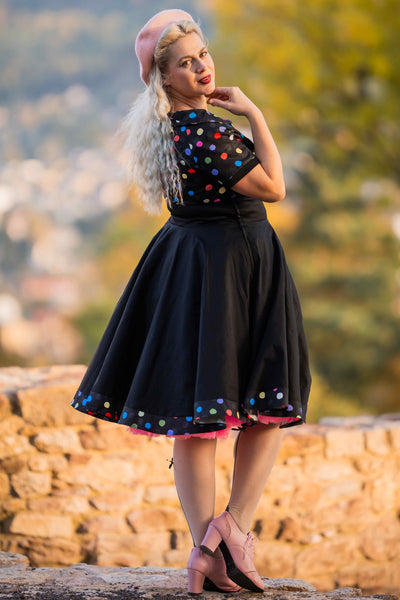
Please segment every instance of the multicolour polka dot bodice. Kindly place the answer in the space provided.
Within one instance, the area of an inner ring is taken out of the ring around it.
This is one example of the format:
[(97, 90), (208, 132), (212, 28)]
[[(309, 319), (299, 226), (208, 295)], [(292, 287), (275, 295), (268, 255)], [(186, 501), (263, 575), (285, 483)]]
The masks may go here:
[[(260, 162), (255, 154), (253, 142), (233, 126), (230, 120), (219, 117), (204, 109), (175, 111), (169, 115), (173, 129), (174, 146), (181, 175), (182, 195), (185, 206), (201, 205), (209, 207), (227, 204), (231, 199), (245, 197), (231, 189), (238, 181)], [(175, 197), (170, 213), (179, 217), (182, 213), (182, 206)]]

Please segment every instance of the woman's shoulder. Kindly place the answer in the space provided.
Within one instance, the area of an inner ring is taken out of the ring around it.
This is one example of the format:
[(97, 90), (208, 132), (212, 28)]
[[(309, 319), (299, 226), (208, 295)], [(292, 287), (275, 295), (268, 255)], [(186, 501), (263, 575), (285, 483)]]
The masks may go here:
[(222, 127), (234, 129), (231, 119), (226, 119), (218, 116), (205, 109), (188, 109), (169, 113), (172, 126), (177, 129), (182, 129), (190, 126), (201, 125), (205, 126), (211, 129), (217, 129)]

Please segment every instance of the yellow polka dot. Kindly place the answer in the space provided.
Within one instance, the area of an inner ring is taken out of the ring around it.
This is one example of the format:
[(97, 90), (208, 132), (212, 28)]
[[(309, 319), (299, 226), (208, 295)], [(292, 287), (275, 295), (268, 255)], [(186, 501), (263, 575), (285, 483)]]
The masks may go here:
[(110, 407), (110, 403), (107, 401), (108, 402), (104, 402), (104, 406), (105, 408), (109, 408)]
[(265, 392), (260, 392), (259, 395), (260, 398), (265, 398)]
[(183, 173), (182, 176), (183, 179), (187, 179), (187, 174)]
[(205, 131), (201, 128), (200, 127), (197, 131), (197, 134), (200, 135)]
[(236, 152), (240, 154), (242, 153), (242, 149), (238, 148), (236, 148)]
[(225, 187), (221, 187), (220, 189), (219, 187), (219, 193), (221, 194), (225, 193), (226, 189)]

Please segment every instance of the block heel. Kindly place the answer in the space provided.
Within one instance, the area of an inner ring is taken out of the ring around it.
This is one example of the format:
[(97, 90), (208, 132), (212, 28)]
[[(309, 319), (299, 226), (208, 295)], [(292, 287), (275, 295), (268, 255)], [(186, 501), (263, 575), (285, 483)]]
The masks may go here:
[(204, 579), (205, 581), (205, 575), (199, 571), (195, 570), (196, 569), (187, 568), (188, 578), (188, 593), (192, 595), (196, 595), (202, 593), (203, 589)]
[(223, 538), (217, 528), (210, 524), (200, 546), (201, 550), (209, 555), (213, 555), (213, 554)]

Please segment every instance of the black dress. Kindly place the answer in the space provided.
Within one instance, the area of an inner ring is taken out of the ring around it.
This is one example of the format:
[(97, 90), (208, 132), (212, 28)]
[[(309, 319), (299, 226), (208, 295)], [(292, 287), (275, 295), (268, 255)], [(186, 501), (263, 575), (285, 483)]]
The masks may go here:
[(71, 404), (75, 409), (101, 419), (128, 426), (133, 433), (171, 436), (226, 437), (234, 424), (243, 427), (258, 422), (278, 421), (282, 428), (305, 422), (311, 382), (307, 348), (299, 299), (281, 244), (267, 217), (264, 202), (233, 192), (232, 186), (260, 162), (255, 154), (253, 142), (234, 128), (230, 120), (219, 117), (204, 109), (178, 111), (170, 114), (177, 157), (181, 174), (184, 206), (174, 199), (169, 218), (148, 244), (115, 308)]

